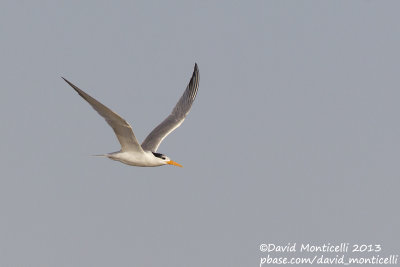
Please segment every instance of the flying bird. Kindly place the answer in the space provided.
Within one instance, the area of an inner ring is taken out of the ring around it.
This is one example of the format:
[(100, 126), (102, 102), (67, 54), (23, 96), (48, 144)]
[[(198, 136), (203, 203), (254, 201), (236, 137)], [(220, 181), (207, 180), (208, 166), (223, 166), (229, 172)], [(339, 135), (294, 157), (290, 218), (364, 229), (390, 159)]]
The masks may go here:
[(199, 85), (199, 72), (197, 64), (195, 64), (193, 73), (189, 83), (186, 88), (183, 94), (167, 118), (158, 125), (146, 138), (141, 145), (139, 143), (129, 123), (116, 113), (83, 91), (63, 77), (62, 78), (84, 99), (102, 116), (113, 130), (121, 146), (120, 151), (99, 155), (96, 156), (103, 156), (113, 160), (119, 161), (125, 164), (134, 166), (151, 167), (161, 166), (167, 164), (181, 167), (183, 166), (173, 161), (165, 155), (156, 152), (160, 144), (166, 136), (181, 125), (189, 111), (196, 97)]

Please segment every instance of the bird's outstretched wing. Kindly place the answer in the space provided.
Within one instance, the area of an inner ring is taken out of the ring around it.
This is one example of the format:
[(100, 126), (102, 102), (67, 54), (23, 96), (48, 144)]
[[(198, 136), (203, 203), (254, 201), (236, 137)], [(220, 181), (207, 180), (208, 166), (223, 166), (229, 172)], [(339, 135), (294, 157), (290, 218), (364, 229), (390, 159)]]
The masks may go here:
[(142, 144), (143, 149), (155, 152), (158, 148), (163, 139), (174, 130), (181, 125), (189, 111), (195, 99), (198, 90), (199, 84), (199, 72), (197, 64), (195, 64), (193, 74), (189, 83), (186, 89), (176, 105), (169, 116), (152, 131), (145, 139)]
[(124, 120), (124, 119), (114, 112), (80, 89), (66, 79), (62, 77), (74, 90), (94, 108), (107, 122), (113, 129), (121, 145), (121, 151), (129, 151), (144, 152), (137, 140), (129, 123)]

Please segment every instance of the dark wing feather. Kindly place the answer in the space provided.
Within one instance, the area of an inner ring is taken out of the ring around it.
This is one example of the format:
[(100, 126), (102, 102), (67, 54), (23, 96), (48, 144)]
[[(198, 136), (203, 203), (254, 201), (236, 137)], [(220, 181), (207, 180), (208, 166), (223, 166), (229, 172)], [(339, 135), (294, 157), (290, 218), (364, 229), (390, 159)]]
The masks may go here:
[(198, 89), (199, 85), (199, 72), (197, 64), (195, 64), (193, 73), (190, 81), (186, 89), (174, 108), (169, 116), (152, 131), (146, 138), (142, 144), (142, 149), (155, 152), (164, 138), (175, 129), (180, 126), (189, 112), (197, 94)]

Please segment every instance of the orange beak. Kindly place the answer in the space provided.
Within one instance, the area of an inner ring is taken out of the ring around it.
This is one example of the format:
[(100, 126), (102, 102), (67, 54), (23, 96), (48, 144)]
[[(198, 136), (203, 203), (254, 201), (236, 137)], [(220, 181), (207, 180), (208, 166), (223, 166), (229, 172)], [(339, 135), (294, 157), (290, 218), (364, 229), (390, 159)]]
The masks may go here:
[(178, 163), (171, 160), (166, 163), (172, 165), (173, 165), (181, 167), (184, 167)]

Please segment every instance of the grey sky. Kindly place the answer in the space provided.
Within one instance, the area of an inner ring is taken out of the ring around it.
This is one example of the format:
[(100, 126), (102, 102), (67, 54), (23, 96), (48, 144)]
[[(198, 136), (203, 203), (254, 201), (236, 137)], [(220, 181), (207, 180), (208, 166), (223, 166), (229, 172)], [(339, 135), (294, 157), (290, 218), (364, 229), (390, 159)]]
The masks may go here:
[[(1, 62), (0, 116), (3, 126), (0, 132), (1, 162), (0, 197), (0, 266), (258, 266), (260, 257), (267, 256), (258, 250), (261, 243), (331, 243), (340, 242), (382, 244), (383, 254), (400, 254), (399, 175), (400, 127), (399, 121), (400, 1), (47, 1), (2, 1), (0, 8)], [(132, 126), (138, 139), (142, 140), (171, 110), (187, 85), (195, 62), (199, 65), (201, 79), (198, 96), (186, 121), (161, 144), (159, 150), (185, 167), (137, 168), (89, 155), (117, 151), (119, 145), (111, 129), (59, 76), (65, 77), (124, 117)]]

